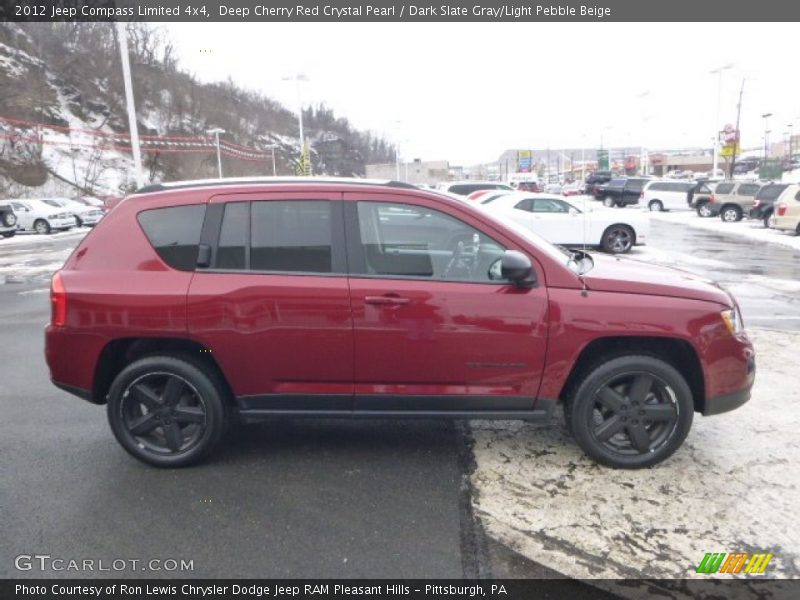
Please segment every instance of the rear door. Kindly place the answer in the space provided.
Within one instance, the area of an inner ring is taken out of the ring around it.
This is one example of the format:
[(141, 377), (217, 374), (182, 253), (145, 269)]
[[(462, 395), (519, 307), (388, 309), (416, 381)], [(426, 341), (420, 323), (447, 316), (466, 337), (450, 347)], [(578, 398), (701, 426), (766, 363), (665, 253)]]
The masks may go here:
[(542, 272), (537, 265), (539, 285), (531, 289), (517, 288), (499, 279), (499, 257), (513, 244), (499, 232), (485, 226), (470, 215), (409, 194), (345, 193), (345, 205), (354, 331), (356, 409), (382, 411), (421, 411), (530, 410), (533, 406), (542, 374), (546, 345), (547, 294)]
[(188, 301), (189, 330), (194, 339), (211, 349), (225, 372), (242, 407), (275, 410), (339, 410), (352, 408), (353, 353), (352, 321), (347, 281), (343, 220), (339, 193), (272, 192), (268, 193), (220, 195), (210, 200), (201, 241), (213, 249), (207, 266), (198, 268), (191, 282)]

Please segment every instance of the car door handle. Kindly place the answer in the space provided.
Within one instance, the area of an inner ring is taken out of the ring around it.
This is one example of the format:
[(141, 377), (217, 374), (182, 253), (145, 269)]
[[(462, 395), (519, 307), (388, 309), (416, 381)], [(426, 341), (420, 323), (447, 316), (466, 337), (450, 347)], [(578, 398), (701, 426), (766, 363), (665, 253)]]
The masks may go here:
[(385, 295), (383, 296), (366, 296), (364, 300), (365, 304), (385, 306), (390, 306), (405, 305), (410, 303), (410, 299), (402, 297), (389, 295)]

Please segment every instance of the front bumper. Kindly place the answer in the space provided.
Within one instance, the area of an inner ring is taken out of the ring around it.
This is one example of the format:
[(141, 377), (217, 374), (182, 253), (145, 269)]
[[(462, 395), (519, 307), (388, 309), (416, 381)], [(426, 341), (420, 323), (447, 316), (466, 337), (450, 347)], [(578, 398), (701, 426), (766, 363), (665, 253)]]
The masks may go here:
[(730, 353), (727, 358), (722, 359), (723, 367), (716, 371), (717, 379), (716, 384), (711, 391), (712, 395), (706, 399), (703, 405), (702, 414), (708, 416), (720, 414), (731, 411), (745, 404), (751, 397), (751, 392), (755, 379), (756, 371), (755, 354), (752, 344), (745, 336), (743, 340), (739, 339), (737, 344), (738, 348), (729, 348)]
[(51, 229), (68, 229), (76, 226), (77, 224), (75, 217), (67, 217), (69, 218), (54, 219), (50, 219), (49, 222)]

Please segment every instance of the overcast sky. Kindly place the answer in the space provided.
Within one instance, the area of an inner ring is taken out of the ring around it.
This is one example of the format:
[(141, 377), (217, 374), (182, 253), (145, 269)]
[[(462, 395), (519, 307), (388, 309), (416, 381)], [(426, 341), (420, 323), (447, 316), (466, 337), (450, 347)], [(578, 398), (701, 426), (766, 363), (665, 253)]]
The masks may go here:
[(456, 165), (494, 161), (506, 148), (598, 147), (602, 133), (606, 147), (644, 144), (649, 148), (711, 146), (716, 124), (718, 78), (708, 72), (724, 65), (734, 65), (723, 74), (719, 126), (735, 122), (739, 89), (746, 76), (741, 127), (744, 147), (763, 146), (764, 112), (775, 114), (769, 119), (770, 141), (782, 140), (790, 122), (800, 134), (800, 79), (797, 68), (797, 24), (570, 23), (382, 24), (338, 23), (164, 24), (179, 53), (182, 65), (203, 81), (231, 79), (245, 88), (261, 91), (296, 110), (295, 84), (281, 79), (300, 71), (310, 80), (300, 86), (304, 105), (323, 102), (361, 128), (373, 130), (399, 142), (404, 158), (445, 159)]

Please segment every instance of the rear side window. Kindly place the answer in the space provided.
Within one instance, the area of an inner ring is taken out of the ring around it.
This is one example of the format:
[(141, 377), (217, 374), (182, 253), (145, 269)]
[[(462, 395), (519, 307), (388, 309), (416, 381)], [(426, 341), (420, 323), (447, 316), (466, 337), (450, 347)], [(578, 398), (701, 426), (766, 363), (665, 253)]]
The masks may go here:
[(622, 187), (625, 185), (626, 181), (625, 179), (611, 179), (608, 185), (611, 187)]
[(665, 191), (669, 190), (669, 184), (664, 182), (654, 182), (646, 189), (649, 191)]
[(258, 271), (325, 273), (332, 273), (332, 210), (330, 201), (261, 201), (251, 203), (251, 236), (250, 269)]
[(715, 193), (721, 195), (725, 194), (729, 194), (733, 191), (735, 183), (719, 183), (716, 188)]
[(646, 180), (637, 179), (628, 180), (626, 187), (631, 191), (641, 191), (647, 182)]
[(761, 188), (757, 194), (756, 198), (760, 200), (770, 201), (774, 201), (789, 185), (775, 184), (770, 184), (772, 185), (767, 185)]
[(755, 196), (758, 192), (761, 187), (757, 184), (741, 184), (737, 190), (737, 195), (742, 196)]
[(137, 218), (149, 241), (162, 260), (174, 269), (185, 271), (193, 271), (196, 267), (198, 248), (202, 226), (205, 214), (205, 205), (199, 204), (148, 210), (140, 212)]

